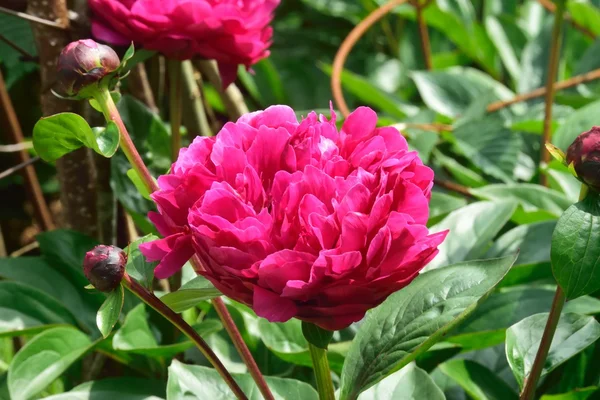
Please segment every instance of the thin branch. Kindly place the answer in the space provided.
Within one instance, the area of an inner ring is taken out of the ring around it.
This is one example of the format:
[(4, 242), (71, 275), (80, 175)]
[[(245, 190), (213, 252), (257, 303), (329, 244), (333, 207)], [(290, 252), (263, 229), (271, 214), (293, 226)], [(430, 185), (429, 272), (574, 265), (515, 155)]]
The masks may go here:
[(333, 63), (331, 82), (331, 87), (334, 100), (343, 116), (347, 117), (350, 113), (349, 109), (343, 95), (341, 81), (341, 77), (345, 63), (349, 54), (357, 42), (366, 32), (370, 28), (378, 21), (382, 18), (389, 12), (398, 6), (408, 2), (410, 0), (392, 0), (381, 7), (375, 10), (371, 13), (355, 27), (345, 39), (338, 50)]
[(36, 57), (35, 57), (12, 41), (5, 36), (1, 34), (0, 35), (0, 41), (2, 41), (19, 53), (23, 56), (26, 61), (30, 61), (34, 62), (36, 61)]
[(434, 184), (439, 186), (447, 190), (455, 192), (463, 195), (467, 197), (473, 197), (468, 187), (449, 181), (443, 180), (438, 178), (434, 178)]
[(11, 15), (32, 22), (62, 30), (68, 29), (68, 28), (56, 22), (36, 17), (30, 14), (25, 13), (16, 11), (0, 6), (0, 13)]
[(0, 172), (0, 179), (6, 178), (7, 177), (34, 163), (40, 159), (39, 155), (35, 157), (20, 163), (4, 171)]
[(28, 141), (24, 142), (23, 142), (15, 144), (4, 145), (0, 145), (0, 153), (5, 153), (20, 152), (20, 151), (29, 149), (33, 148), (33, 146), (32, 142)]
[[(511, 105), (521, 102), (544, 96), (546, 95), (547, 87), (541, 87), (530, 92), (518, 95), (509, 100), (503, 101), (499, 101), (489, 104), (487, 108), (487, 112), (494, 112)], [(554, 83), (554, 90), (561, 90), (576, 86), (580, 84), (592, 81), (600, 78), (600, 69), (596, 69), (589, 72), (569, 78), (565, 80)]]
[[(591, 31), (587, 28), (581, 25), (575, 21), (569, 16), (567, 15), (563, 18), (572, 25), (576, 29), (580, 31), (584, 34), (590, 38), (595, 40), (597, 36), (594, 32)], [(538, 0), (538, 3), (542, 5), (545, 9), (552, 13), (555, 13), (556, 6), (552, 1), (548, 0)]]
[(32, 251), (38, 248), (39, 248), (39, 243), (36, 241), (33, 242), (28, 244), (19, 249), (15, 250), (14, 252), (10, 253), (10, 257), (19, 257)]
[[(34, 167), (27, 167), (32, 163), (28, 151), (23, 149), (17, 153), (20, 163), (17, 170), (22, 170), (26, 189), (31, 202), (33, 203), (35, 216), (38, 223), (42, 230), (47, 231), (54, 229), (54, 223), (50, 212), (46, 202), (37, 176)], [(13, 142), (18, 144), (24, 142), (24, 136), (1, 72), (0, 73), (0, 122), (10, 136)], [(7, 176), (14, 172), (14, 170), (9, 170), (4, 172), (2, 176)]]
[(433, 66), (432, 59), (430, 41), (426, 23), (423, 14), (424, 9), (430, 4), (429, 0), (422, 4), (420, 0), (414, 0), (412, 3), (416, 10), (416, 17), (417, 23), (419, 30), (421, 42), (422, 52), (424, 58), (425, 64), (427, 70), (432, 70)]
[[(566, 0), (559, 0), (559, 5), (556, 10), (551, 39), (548, 73), (546, 85), (545, 107), (542, 139), (541, 144), (541, 162), (545, 164), (549, 163), (551, 159), (551, 155), (547, 150), (545, 144), (551, 141), (552, 116), (556, 76), (557, 78), (561, 41), (561, 34), (566, 5)], [(548, 186), (548, 179), (546, 174), (541, 174), (540, 179), (540, 183), (544, 186)]]

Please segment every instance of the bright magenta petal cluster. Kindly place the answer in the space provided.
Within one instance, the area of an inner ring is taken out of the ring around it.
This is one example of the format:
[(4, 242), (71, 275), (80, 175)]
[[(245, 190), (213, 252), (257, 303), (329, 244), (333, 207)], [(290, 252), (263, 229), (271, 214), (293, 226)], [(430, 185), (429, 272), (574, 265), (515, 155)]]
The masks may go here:
[(117, 45), (125, 45), (132, 41), (140, 44), (149, 49), (158, 51), (170, 58), (181, 59), (189, 59), (195, 56), (217, 60), (225, 86), (235, 80), (238, 64), (248, 67), (269, 54), (268, 49), (271, 43), (272, 29), (269, 25), (279, 0), (90, 0), (89, 4), (92, 11), (92, 32), (96, 38)]
[(377, 116), (371, 109), (363, 107), (353, 112), (338, 131), (335, 122), (313, 112), (299, 123), (293, 110), (285, 106), (276, 106), (241, 117), (236, 123), (227, 123), (215, 138), (196, 138), (190, 147), (182, 150), (170, 174), (158, 178), (161, 190), (152, 195), (160, 212), (149, 215), (164, 238), (142, 246), (142, 251), (150, 261), (161, 260), (155, 272), (157, 277), (165, 278), (176, 272), (196, 252), (205, 268), (201, 273), (226, 295), (252, 307), (258, 315), (274, 322), (281, 322), (296, 317), (331, 330), (341, 329), (362, 318), (367, 310), (380, 304), (387, 296), (409, 284), (435, 255), (447, 232), (430, 235), (426, 226), (433, 175), (433, 171), (422, 163), (416, 152), (409, 151), (406, 141), (395, 128), (376, 128)]

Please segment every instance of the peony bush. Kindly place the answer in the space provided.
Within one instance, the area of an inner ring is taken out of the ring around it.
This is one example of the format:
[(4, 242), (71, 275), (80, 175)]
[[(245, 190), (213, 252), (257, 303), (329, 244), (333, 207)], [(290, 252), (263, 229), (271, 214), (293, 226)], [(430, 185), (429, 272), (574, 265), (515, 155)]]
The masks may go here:
[(243, 0), (46, 0), (3, 4), (0, 8), (0, 124), (2, 128), (0, 191), (4, 210), (0, 220), (0, 399), (234, 399), (297, 400), (596, 399), (600, 393), (597, 360), (600, 349), (600, 133), (594, 64), (596, 31), (591, 27), (598, 3), (577, 1), (504, 2), (499, 0), (450, 2), (392, 0), (388, 2)]

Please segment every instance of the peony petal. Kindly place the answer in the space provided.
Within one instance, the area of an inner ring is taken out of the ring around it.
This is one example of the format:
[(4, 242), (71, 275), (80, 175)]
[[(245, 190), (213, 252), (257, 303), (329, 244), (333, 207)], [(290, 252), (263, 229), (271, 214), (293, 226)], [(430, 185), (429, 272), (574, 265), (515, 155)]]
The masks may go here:
[(286, 322), (297, 314), (297, 308), (294, 302), (288, 299), (283, 298), (276, 294), (259, 286), (255, 286), (254, 291), (253, 304), (253, 308), (257, 315), (266, 319), (272, 322)]

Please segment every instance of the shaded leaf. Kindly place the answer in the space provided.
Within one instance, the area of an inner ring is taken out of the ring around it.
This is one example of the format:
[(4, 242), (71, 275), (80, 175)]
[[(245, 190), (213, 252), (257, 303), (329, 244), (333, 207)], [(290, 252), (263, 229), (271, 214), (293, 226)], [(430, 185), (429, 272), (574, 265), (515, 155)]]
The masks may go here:
[(108, 337), (119, 318), (124, 302), (124, 290), (121, 284), (117, 288), (109, 293), (105, 301), (98, 311), (96, 321), (98, 327), (104, 338)]
[(389, 376), (364, 392), (357, 398), (360, 400), (394, 400), (398, 399), (409, 400), (420, 400), (424, 399), (431, 400), (446, 400), (442, 391), (434, 382), (426, 372), (414, 365), (414, 363), (410, 363), (405, 367)]
[[(182, 364), (175, 359), (169, 368), (169, 377), (167, 385), (167, 400), (175, 400), (196, 398), (198, 399), (227, 400), (235, 398), (230, 389), (217, 372), (212, 368)], [(280, 378), (266, 376), (265, 379), (276, 400), (300, 399), (305, 400), (318, 400), (318, 393), (308, 384), (297, 380)], [(247, 374), (232, 374), (237, 383), (250, 400), (259, 400), (263, 398), (251, 376)]]
[(86, 353), (91, 348), (92, 343), (88, 337), (73, 327), (57, 327), (39, 334), (26, 344), (15, 356), (9, 368), (8, 375), (8, 385), (12, 400), (26, 400), (40, 392), (49, 385), (57, 378), (72, 364)]
[(516, 392), (501, 379), (491, 371), (484, 366), (476, 362), (469, 360), (456, 359), (444, 363), (440, 365), (440, 370), (458, 383), (469, 395), (474, 400), (517, 400), (518, 396)]
[[(542, 373), (542, 377), (596, 341), (600, 336), (600, 324), (592, 317), (569, 313), (561, 315)], [(509, 328), (506, 335), (506, 352), (508, 361), (514, 374), (521, 388), (525, 379), (529, 376), (548, 317), (548, 313), (532, 315)]]

